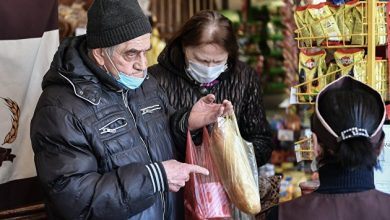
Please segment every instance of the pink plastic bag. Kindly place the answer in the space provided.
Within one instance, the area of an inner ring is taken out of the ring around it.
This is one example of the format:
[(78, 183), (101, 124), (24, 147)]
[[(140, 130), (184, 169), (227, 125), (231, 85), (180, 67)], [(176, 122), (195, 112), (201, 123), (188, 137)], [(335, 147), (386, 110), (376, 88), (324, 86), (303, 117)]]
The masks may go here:
[(209, 175), (205, 176), (200, 174), (195, 174), (191, 173), (189, 181), (186, 184), (184, 188), (184, 194), (185, 216), (186, 220), (222, 219), (231, 217), (230, 203), (220, 180), (216, 169), (212, 161), (209, 150), (209, 137), (207, 129), (203, 128), (203, 143), (199, 146), (195, 146), (192, 140), (190, 133), (188, 131), (187, 136), (186, 156), (185, 163), (194, 164), (207, 168), (209, 171)]

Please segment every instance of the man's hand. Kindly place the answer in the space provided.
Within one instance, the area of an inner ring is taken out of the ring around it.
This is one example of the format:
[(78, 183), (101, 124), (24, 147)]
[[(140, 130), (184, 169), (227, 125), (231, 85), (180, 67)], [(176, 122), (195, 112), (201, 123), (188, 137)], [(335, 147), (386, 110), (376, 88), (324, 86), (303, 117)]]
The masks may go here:
[(173, 192), (177, 192), (180, 188), (184, 186), (185, 184), (189, 179), (190, 172), (191, 173), (197, 173), (205, 175), (206, 175), (210, 174), (208, 170), (202, 167), (196, 165), (184, 163), (179, 162), (175, 160), (170, 160), (166, 161), (163, 161), (162, 164), (165, 170), (166, 175), (168, 180), (169, 190)]
[(203, 97), (197, 102), (193, 106), (189, 116), (188, 123), (188, 127), (190, 131), (196, 130), (212, 123), (216, 122), (218, 117), (233, 114), (233, 106), (231, 102), (225, 99), (221, 104), (214, 103), (215, 99), (215, 96), (211, 94), (208, 95)]

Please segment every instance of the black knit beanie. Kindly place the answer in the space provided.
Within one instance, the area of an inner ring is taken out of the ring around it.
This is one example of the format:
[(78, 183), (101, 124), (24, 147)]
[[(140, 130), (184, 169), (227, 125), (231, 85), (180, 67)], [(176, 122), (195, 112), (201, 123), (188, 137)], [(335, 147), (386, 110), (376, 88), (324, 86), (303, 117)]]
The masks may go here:
[(147, 18), (139, 5), (137, 0), (95, 0), (88, 11), (87, 35), (86, 33), (87, 41), (87, 47), (91, 49), (110, 47), (130, 40), (151, 32), (151, 26)]

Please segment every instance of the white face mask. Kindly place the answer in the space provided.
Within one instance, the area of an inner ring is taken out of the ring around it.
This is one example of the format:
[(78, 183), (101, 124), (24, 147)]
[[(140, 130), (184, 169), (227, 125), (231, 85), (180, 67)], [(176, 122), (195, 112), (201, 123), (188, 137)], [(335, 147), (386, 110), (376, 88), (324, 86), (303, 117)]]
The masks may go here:
[(226, 64), (223, 64), (211, 67), (206, 66), (189, 61), (189, 64), (186, 70), (191, 77), (195, 80), (200, 83), (209, 83), (218, 78), (220, 74), (226, 70), (227, 66)]

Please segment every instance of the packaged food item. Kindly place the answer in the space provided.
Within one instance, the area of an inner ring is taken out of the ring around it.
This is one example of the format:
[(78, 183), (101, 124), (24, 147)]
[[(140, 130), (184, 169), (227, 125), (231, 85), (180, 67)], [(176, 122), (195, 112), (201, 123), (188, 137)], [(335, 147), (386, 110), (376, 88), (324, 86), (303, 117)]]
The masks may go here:
[(351, 22), (353, 22), (351, 11), (351, 7), (346, 7), (346, 5), (337, 5), (329, 3), (328, 4), (329, 8), (332, 12), (337, 23), (337, 25), (340, 31), (341, 38), (343, 42), (344, 45), (346, 41), (348, 43), (351, 39), (351, 31), (349, 30), (352, 30), (351, 26)]
[(354, 20), (353, 24), (352, 39), (351, 44), (358, 45), (364, 45), (367, 41), (367, 24), (363, 24), (363, 13), (365, 13), (365, 6), (357, 1), (355, 1), (350, 3), (350, 5), (352, 8), (352, 17)]
[(302, 38), (304, 38), (302, 40), (300, 39), (298, 43), (303, 44), (299, 46), (308, 47), (312, 45), (311, 39), (309, 39), (310, 35), (310, 30), (308, 25), (305, 20), (306, 12), (306, 6), (300, 6), (298, 7), (297, 7), (295, 12), (294, 13), (294, 19), (298, 29), (298, 38)]
[(307, 13), (305, 17), (306, 21), (310, 26), (313, 37), (315, 37), (317, 45), (321, 45), (325, 39), (326, 40), (336, 42), (341, 41), (341, 34), (336, 21), (327, 3), (319, 3), (321, 4), (311, 5), (307, 6)]
[[(343, 28), (343, 32), (341, 32), (344, 37), (344, 40), (350, 42), (352, 38), (352, 34), (355, 20), (353, 16), (353, 10), (359, 3), (359, 1), (357, 0), (353, 1), (351, 1), (339, 7), (339, 12), (337, 18), (339, 19), (338, 22), (339, 28), (341, 27)], [(344, 31), (344, 35), (343, 33)]]
[(375, 41), (377, 46), (378, 45), (385, 45), (387, 42), (387, 34), (386, 15), (386, 4), (378, 3), (376, 7), (377, 7), (377, 13), (375, 14), (376, 26), (375, 25), (376, 31), (375, 29), (376, 36)]
[(349, 49), (339, 49), (335, 51), (334, 56), (335, 59), (337, 64), (341, 70), (341, 74), (344, 75), (348, 74), (353, 77), (354, 77), (363, 82), (366, 82), (366, 65), (363, 61), (364, 56), (365, 52), (364, 49), (360, 48), (353, 48)]
[(328, 69), (327, 70), (326, 75), (329, 75), (326, 78), (327, 82), (325, 83), (328, 84), (336, 79), (338, 79), (341, 75), (341, 71), (339, 71), (339, 69), (338, 65), (334, 62), (330, 62), (328, 65)]
[(237, 208), (246, 213), (251, 214), (256, 214), (261, 211), (261, 207), (259, 190), (252, 172), (249, 158), (248, 157), (249, 153), (246, 144), (242, 138), (239, 131), (235, 115), (219, 118), (218, 122), (214, 125), (211, 135), (211, 139), (210, 142), (212, 146), (210, 151), (213, 161), (216, 166), (221, 177), (221, 180), (230, 200)]
[(384, 100), (387, 100), (388, 98), (387, 94), (388, 88), (388, 73), (387, 75), (388, 66), (387, 62), (386, 62), (380, 58), (377, 58), (376, 65), (375, 79), (376, 83), (374, 86), (374, 87), (381, 95)]
[[(326, 84), (326, 78), (315, 79), (323, 75), (326, 71), (326, 65), (325, 60), (326, 54), (325, 50), (321, 49), (316, 50), (302, 49), (299, 55), (299, 83), (310, 82), (300, 87), (300, 93), (318, 93)], [(312, 101), (316, 97), (309, 95), (299, 96), (299, 101), (308, 102)]]

